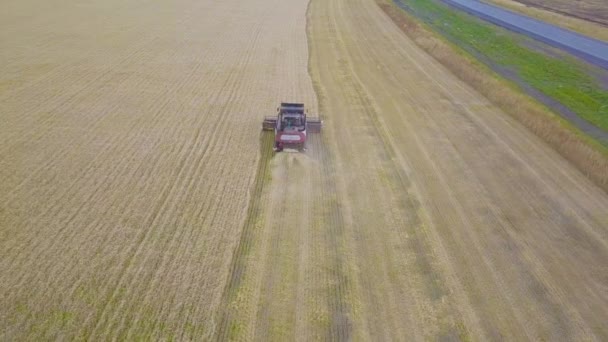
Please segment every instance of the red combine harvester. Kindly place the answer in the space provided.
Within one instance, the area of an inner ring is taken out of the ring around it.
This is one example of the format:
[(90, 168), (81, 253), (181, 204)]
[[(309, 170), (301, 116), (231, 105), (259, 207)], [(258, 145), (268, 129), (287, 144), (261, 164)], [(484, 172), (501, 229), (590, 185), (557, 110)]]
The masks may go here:
[(308, 133), (320, 133), (322, 125), (322, 121), (317, 117), (308, 117), (303, 103), (282, 103), (277, 109), (277, 116), (269, 116), (265, 117), (262, 126), (262, 130), (274, 130), (275, 134), (275, 143), (274, 150), (278, 152), (283, 151), (283, 149), (294, 149), (301, 152), (305, 150)]

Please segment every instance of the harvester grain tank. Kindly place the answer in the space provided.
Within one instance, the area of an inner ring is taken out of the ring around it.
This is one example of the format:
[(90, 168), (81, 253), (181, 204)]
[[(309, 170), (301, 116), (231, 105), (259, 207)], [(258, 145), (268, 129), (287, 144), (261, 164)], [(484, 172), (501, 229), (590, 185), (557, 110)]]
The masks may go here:
[(317, 117), (309, 117), (307, 111), (302, 103), (281, 103), (277, 110), (277, 116), (265, 116), (262, 126), (262, 130), (274, 131), (275, 139), (274, 150), (279, 152), (285, 149), (292, 149), (304, 152), (309, 133), (320, 133), (322, 125), (322, 121)]

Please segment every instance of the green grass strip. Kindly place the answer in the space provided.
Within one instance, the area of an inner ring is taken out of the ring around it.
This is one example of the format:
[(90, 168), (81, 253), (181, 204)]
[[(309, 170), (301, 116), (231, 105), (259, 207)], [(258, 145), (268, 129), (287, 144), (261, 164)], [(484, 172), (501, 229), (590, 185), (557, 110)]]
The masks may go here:
[(589, 74), (583, 64), (570, 57), (556, 57), (532, 50), (523, 44), (524, 38), (488, 23), (483, 22), (469, 15), (451, 8), (434, 0), (397, 0), (434, 29), (442, 33), (451, 41), (470, 53), (483, 55), (497, 65), (512, 71), (516, 73), (520, 79), (542, 93), (556, 100), (582, 118), (598, 127), (608, 131), (608, 91), (602, 87), (596, 79)]

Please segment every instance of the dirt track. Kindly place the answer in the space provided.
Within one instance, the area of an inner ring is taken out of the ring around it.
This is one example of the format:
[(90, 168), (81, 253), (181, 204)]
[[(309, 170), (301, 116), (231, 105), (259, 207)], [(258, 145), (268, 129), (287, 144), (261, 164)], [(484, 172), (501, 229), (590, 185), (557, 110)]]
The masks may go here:
[[(608, 339), (604, 323), (608, 317), (608, 196), (540, 141), (425, 55), (369, 0), (313, 0), (309, 12), (310, 69), (326, 124), (324, 134), (314, 137), (307, 154), (271, 154), (269, 136), (259, 137), (259, 119), (281, 99), (302, 100), (317, 110), (315, 93), (307, 71), (306, 1), (180, 1), (178, 4), (105, 2), (100, 7), (41, 8), (26, 20), (2, 21), (1, 112), (0, 189), (0, 339), (80, 338), (157, 338), (196, 339), (203, 337), (267, 340), (313, 339), (401, 340), (469, 337), (475, 340), (555, 340)], [(10, 13), (32, 13), (18, 1)], [(35, 55), (21, 42), (38, 47)]]

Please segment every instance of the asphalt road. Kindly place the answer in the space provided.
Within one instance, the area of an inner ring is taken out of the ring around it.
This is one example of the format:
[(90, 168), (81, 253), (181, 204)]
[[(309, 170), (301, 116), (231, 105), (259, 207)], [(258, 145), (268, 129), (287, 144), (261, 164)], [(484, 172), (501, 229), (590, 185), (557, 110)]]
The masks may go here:
[(491, 5), (474, 0), (441, 0), (445, 3), (480, 18), (505, 28), (528, 36), (564, 50), (589, 62), (603, 68), (608, 69), (608, 43), (592, 38), (534, 19)]

